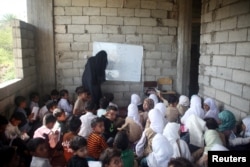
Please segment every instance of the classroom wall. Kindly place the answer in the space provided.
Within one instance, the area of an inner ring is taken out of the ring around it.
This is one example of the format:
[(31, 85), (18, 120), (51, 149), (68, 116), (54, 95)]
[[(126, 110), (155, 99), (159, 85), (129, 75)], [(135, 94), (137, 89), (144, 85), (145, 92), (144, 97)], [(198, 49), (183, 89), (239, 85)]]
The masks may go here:
[(73, 93), (76, 87), (81, 85), (81, 77), (88, 57), (92, 56), (92, 44), (94, 41), (103, 42), (108, 42), (123, 43), (141, 45), (144, 47), (144, 54), (142, 72), (142, 82), (112, 82), (108, 81), (103, 84), (103, 92), (113, 92), (115, 96), (115, 102), (121, 106), (125, 106), (129, 103), (130, 95), (135, 92), (143, 95), (143, 81), (154, 81), (163, 76), (169, 76), (173, 78), (175, 87), (176, 76), (177, 72), (176, 66), (177, 56), (177, 28), (178, 8), (176, 1), (168, 0), (129, 0), (125, 1), (121, 0), (54, 0), (54, 22), (55, 44), (56, 69), (57, 85), (58, 89), (66, 88), (71, 92), (71, 96), (75, 96)]
[(200, 49), (201, 55), (200, 59), (199, 76), (200, 93), (202, 96), (215, 98), (222, 108), (227, 109), (233, 112), (238, 120), (250, 112), (250, 37), (250, 0), (232, 0), (228, 1), (206, 0), (202, 0), (201, 36), (200, 41), (201, 42)]
[(17, 95), (21, 95), (29, 98), (30, 91), (37, 91), (37, 74), (36, 61), (35, 40), (34, 42), (35, 36), (35, 27), (22, 21), (15, 20), (12, 22), (13, 32), (13, 55), (15, 60), (16, 74), (16, 79), (0, 84), (0, 114), (5, 115), (9, 117), (13, 111), (14, 107), (14, 99)]

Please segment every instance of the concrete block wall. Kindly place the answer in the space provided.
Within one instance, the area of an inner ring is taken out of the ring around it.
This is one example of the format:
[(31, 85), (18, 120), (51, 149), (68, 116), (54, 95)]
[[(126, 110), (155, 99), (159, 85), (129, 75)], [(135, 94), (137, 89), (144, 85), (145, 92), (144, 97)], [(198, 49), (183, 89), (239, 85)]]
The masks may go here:
[(13, 38), (13, 55), (15, 59), (16, 75), (16, 79), (5, 82), (0, 84), (0, 113), (9, 117), (13, 111), (14, 107), (14, 99), (17, 95), (21, 95), (27, 97), (31, 91), (37, 90), (37, 75), (35, 49), (35, 27), (22, 21), (14, 20), (12, 24), (13, 34), (12, 32)]
[(160, 77), (169, 76), (176, 80), (177, 38), (177, 19), (178, 15), (176, 1), (168, 0), (129, 0), (125, 1), (121, 0), (54, 0), (54, 20), (56, 64), (57, 87), (60, 89), (65, 88), (71, 92), (71, 96), (75, 96), (73, 93), (76, 87), (81, 85), (81, 78), (87, 58), (92, 56), (92, 45), (94, 41), (101, 42), (110, 42), (143, 45), (144, 49), (144, 55), (142, 71), (142, 82), (112, 82), (108, 81), (103, 84), (103, 92), (113, 92), (115, 96), (114, 102), (121, 106), (126, 106), (129, 102), (131, 93), (138, 93), (143, 95), (143, 81), (149, 81), (156, 80)]
[(233, 112), (238, 120), (250, 113), (250, 95), (249, 97), (250, 89), (250, 41), (249, 37), (250, 33), (250, 0), (244, 0), (223, 1), (211, 0), (203, 0), (202, 3), (201, 36), (201, 51), (199, 75), (200, 93), (202, 96), (215, 98), (220, 105), (225, 109), (227, 109)]

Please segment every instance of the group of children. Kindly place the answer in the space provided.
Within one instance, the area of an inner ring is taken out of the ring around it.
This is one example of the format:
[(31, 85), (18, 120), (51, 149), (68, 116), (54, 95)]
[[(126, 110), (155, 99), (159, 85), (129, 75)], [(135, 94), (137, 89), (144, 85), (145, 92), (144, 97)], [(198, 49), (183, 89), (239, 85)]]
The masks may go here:
[(46, 167), (54, 166), (83, 167), (99, 166), (108, 167), (134, 167), (138, 166), (145, 167), (152, 167), (207, 166), (207, 157), (208, 151), (215, 150), (236, 150), (249, 149), (250, 137), (250, 116), (244, 118), (240, 124), (236, 126), (236, 120), (232, 112), (226, 110), (219, 112), (214, 100), (210, 98), (206, 98), (203, 103), (201, 98), (197, 95), (192, 95), (190, 102), (188, 97), (181, 95), (179, 98), (175, 95), (170, 95), (167, 99), (168, 104), (161, 102), (163, 97), (152, 94), (146, 98), (142, 102), (140, 96), (136, 94), (131, 94), (131, 101), (127, 108), (126, 118), (119, 117), (119, 109), (117, 105), (111, 102), (115, 97), (109, 93), (104, 95), (100, 100), (98, 107), (91, 99), (91, 94), (83, 87), (81, 86), (76, 88), (77, 100), (73, 103), (69, 101), (69, 94), (67, 90), (53, 90), (50, 95), (45, 97), (44, 104), (40, 107), (39, 95), (36, 93), (31, 93), (30, 98), (30, 104), (27, 108), (27, 103), (25, 98), (21, 96), (16, 96), (15, 101), (16, 109), (8, 121), (4, 116), (0, 116), (0, 155), (1, 157), (8, 153), (8, 158), (0, 160), (3, 166), (13, 166), (13, 159), (18, 157), (17, 165), (22, 166), (29, 166), (33, 167), (37, 166)]

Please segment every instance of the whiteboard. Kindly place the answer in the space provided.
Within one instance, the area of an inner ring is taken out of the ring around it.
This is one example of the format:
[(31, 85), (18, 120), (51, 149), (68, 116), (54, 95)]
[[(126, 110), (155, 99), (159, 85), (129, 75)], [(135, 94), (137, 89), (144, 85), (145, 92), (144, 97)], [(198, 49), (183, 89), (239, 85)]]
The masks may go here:
[(139, 45), (135, 45), (123, 44), (116, 43), (98, 42), (94, 42), (93, 45), (93, 55), (96, 55), (99, 51), (103, 50), (107, 52), (108, 58), (108, 65), (105, 72), (106, 72), (106, 80), (121, 81), (125, 81), (140, 82), (141, 80), (141, 69), (143, 57), (143, 47)]

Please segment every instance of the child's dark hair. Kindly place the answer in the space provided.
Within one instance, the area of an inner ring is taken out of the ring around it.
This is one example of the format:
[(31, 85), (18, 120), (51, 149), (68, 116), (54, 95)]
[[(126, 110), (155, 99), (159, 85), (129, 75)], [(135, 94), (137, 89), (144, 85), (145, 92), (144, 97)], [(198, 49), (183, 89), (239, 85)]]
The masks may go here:
[(38, 146), (42, 144), (46, 143), (46, 140), (42, 138), (33, 138), (32, 140), (31, 138), (27, 144), (27, 147), (30, 152), (35, 152)]
[(68, 95), (68, 90), (64, 89), (60, 91), (60, 97), (64, 97), (67, 93)]
[(51, 102), (50, 100), (46, 106), (49, 112), (51, 110), (49, 109), (53, 109), (52, 108), (57, 106), (57, 102), (51, 100)]
[(61, 109), (57, 108), (53, 110), (53, 114), (55, 118), (57, 118), (61, 116), (62, 116), (62, 114), (66, 113)]
[(56, 117), (53, 116), (53, 114), (48, 113), (50, 114), (46, 114), (43, 119), (44, 126), (45, 125), (46, 125), (50, 123), (55, 123), (56, 121)]
[(77, 87), (75, 91), (76, 94), (79, 95), (83, 93), (88, 93), (88, 90), (82, 86), (78, 87)]
[(81, 148), (87, 146), (87, 140), (84, 138), (80, 136), (75, 136), (70, 142), (70, 148), (74, 151), (76, 151)]
[(77, 117), (73, 116), (70, 118), (69, 125), (69, 130), (72, 132), (77, 132), (79, 129), (81, 125), (81, 120)]
[(51, 98), (50, 95), (47, 94), (43, 96), (42, 99), (43, 104), (47, 105), (50, 101)]
[(94, 102), (92, 100), (88, 100), (85, 104), (85, 108), (84, 106), (85, 110), (90, 111), (95, 110), (96, 106)]
[(187, 159), (182, 157), (177, 157), (179, 158), (172, 159), (169, 161), (168, 166), (179, 167), (193, 167), (193, 164), (188, 160)]
[(109, 103), (109, 101), (105, 98), (101, 98), (99, 102), (99, 104), (100, 108), (105, 109), (108, 107)]
[(105, 165), (109, 165), (112, 159), (112, 158), (116, 157), (120, 157), (121, 155), (121, 151), (120, 151), (117, 149), (107, 148), (101, 155), (99, 159), (102, 163), (102, 167), (105, 167)]
[(14, 147), (5, 146), (1, 146), (0, 149), (0, 158), (1, 156), (0, 161), (1, 166), (9, 166), (9, 164), (15, 155), (15, 151)]
[(112, 93), (106, 93), (102, 96), (108, 100), (108, 102), (112, 102), (114, 99), (114, 94)]
[(93, 128), (99, 123), (103, 122), (105, 121), (101, 118), (97, 117), (93, 119), (92, 118), (91, 125), (92, 129)]
[(123, 151), (127, 149), (129, 145), (129, 141), (128, 136), (126, 132), (127, 131), (119, 131), (116, 135), (114, 141), (114, 147)]
[(54, 89), (53, 89), (50, 94), (52, 96), (58, 96), (59, 94), (58, 90)]
[(204, 120), (206, 123), (207, 128), (210, 129), (214, 129), (218, 128), (218, 124), (214, 118), (205, 118)]
[(0, 116), (0, 126), (7, 125), (8, 124), (8, 120), (6, 119), (7, 118), (1, 115)]
[(172, 94), (170, 94), (168, 98), (168, 103), (171, 104), (178, 103), (178, 99), (176, 95)]
[(26, 119), (24, 114), (20, 112), (16, 111), (18, 112), (15, 112), (11, 115), (10, 120), (15, 119), (16, 120), (20, 120), (21, 121)]
[(115, 110), (113, 111), (118, 111), (117, 107), (113, 106), (108, 106), (106, 110), (106, 111)]
[(31, 92), (30, 95), (30, 100), (33, 100), (34, 98), (39, 96), (38, 92)]
[(22, 103), (26, 101), (25, 97), (21, 96), (16, 96), (18, 97), (15, 97), (14, 101), (16, 106), (19, 107), (21, 104)]

